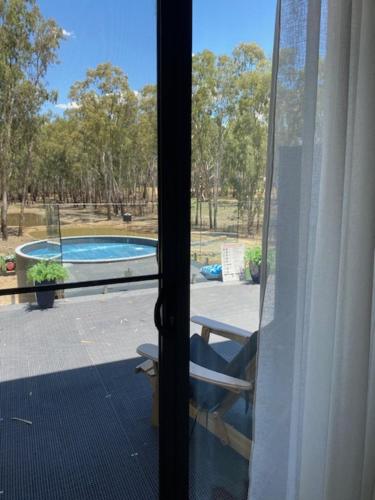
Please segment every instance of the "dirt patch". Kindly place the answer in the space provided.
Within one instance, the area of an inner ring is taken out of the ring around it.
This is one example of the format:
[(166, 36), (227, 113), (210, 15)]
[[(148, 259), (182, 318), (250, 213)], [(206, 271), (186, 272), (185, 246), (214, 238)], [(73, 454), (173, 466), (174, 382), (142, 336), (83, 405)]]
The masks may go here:
[(244, 244), (245, 248), (249, 247), (260, 246), (261, 242), (260, 238), (238, 238), (221, 234), (216, 234), (208, 232), (193, 232), (191, 236), (191, 259), (202, 264), (215, 264), (221, 262), (221, 248), (224, 243), (237, 243)]
[[(8, 276), (0, 276), (0, 289), (15, 288), (17, 287), (17, 279), (16, 275), (10, 275)], [(0, 296), (0, 306), (18, 303), (18, 296), (16, 295), (9, 295), (5, 296)]]

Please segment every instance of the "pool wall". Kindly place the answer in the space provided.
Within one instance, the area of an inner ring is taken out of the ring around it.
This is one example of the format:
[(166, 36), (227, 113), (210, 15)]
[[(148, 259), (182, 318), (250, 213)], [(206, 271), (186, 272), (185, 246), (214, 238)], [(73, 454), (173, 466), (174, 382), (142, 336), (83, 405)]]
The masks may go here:
[[(69, 280), (74, 282), (79, 281), (123, 277), (126, 272), (128, 275), (147, 274), (151, 272), (157, 273), (157, 264), (155, 252), (149, 254), (132, 257), (128, 257), (113, 259), (71, 260), (63, 260), (63, 265), (68, 269), (70, 276)], [(22, 287), (31, 286), (27, 279), (27, 271), (31, 266), (40, 261), (49, 259), (28, 255), (27, 250), (42, 248), (46, 243), (59, 245), (58, 241), (53, 241), (46, 239), (24, 244), (16, 248), (16, 262), (18, 287)], [(157, 248), (157, 239), (141, 237), (110, 235), (91, 235), (89, 236), (65, 237), (60, 239), (66, 242), (71, 241), (84, 243), (88, 240), (99, 240), (104, 243), (111, 241), (151, 246)], [(19, 295), (19, 302), (35, 302), (35, 293), (28, 293)], [(60, 298), (64, 296), (63, 290), (57, 294)], [(54, 260), (61, 262), (61, 257)], [(145, 268), (143, 273), (141, 268)]]

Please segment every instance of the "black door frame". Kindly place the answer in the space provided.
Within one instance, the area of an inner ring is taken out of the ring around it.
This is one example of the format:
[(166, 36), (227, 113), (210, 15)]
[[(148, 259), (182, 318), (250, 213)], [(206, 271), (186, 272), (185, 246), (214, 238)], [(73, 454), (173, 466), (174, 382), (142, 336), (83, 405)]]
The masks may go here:
[(189, 499), (189, 343), (190, 289), (190, 197), (191, 175), (191, 90), (192, 68), (192, 0), (157, 0), (157, 50), (158, 70), (157, 85), (158, 135), (159, 245), (158, 249), (159, 273), (154, 275), (114, 278), (57, 284), (1, 289), (0, 296), (40, 291), (68, 289), (154, 280), (159, 280), (159, 296), (155, 309), (155, 323), (159, 332), (159, 423), (159, 499), (164, 500), (168, 498), (183, 500)]
[(159, 330), (159, 426), (159, 498), (163, 500), (170, 498), (181, 500), (188, 499), (188, 474), (189, 452), (188, 448), (189, 426), (189, 343), (190, 289), (190, 196), (191, 174), (191, 90), (192, 68), (192, 0), (158, 0), (157, 9), (158, 18), (157, 35), (158, 65), (158, 125), (159, 211), (159, 299), (155, 309), (155, 321)]

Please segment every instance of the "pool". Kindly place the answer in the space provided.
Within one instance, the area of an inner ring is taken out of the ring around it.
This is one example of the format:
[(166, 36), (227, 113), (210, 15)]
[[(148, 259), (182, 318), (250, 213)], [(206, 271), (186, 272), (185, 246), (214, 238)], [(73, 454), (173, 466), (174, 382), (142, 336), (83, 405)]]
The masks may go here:
[(157, 240), (149, 238), (145, 238), (122, 236), (110, 236), (99, 236), (67, 237), (61, 238), (61, 245), (58, 240), (54, 241), (42, 240), (25, 244), (16, 249), (16, 254), (21, 257), (32, 260), (61, 260), (65, 263), (98, 263), (128, 261), (137, 259), (154, 258), (156, 254)]

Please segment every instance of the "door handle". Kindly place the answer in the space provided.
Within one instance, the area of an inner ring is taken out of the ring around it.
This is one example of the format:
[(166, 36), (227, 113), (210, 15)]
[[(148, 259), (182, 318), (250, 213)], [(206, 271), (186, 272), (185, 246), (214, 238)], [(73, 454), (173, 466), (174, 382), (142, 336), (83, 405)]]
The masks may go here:
[(159, 293), (154, 309), (154, 323), (160, 334), (164, 333), (163, 332), (163, 328), (161, 314), (161, 310), (163, 302), (162, 292), (160, 289)]
[(167, 337), (170, 332), (170, 328), (174, 325), (174, 316), (167, 317), (163, 317), (162, 312), (162, 307), (164, 303), (164, 294), (162, 290), (160, 290), (159, 295), (156, 301), (154, 309), (154, 323), (159, 332), (162, 337)]

